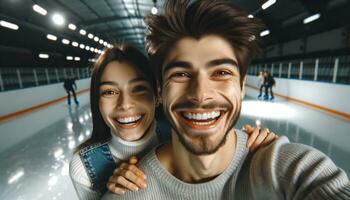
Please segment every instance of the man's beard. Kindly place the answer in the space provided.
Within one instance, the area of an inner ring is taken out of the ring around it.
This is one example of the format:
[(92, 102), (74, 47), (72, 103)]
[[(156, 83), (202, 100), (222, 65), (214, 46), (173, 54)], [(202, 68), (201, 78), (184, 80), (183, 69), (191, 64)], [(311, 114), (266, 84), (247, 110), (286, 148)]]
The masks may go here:
[[(210, 136), (206, 135), (207, 136), (191, 136), (192, 139), (195, 138), (196, 143), (194, 144), (186, 139), (184, 135), (179, 132), (176, 128), (175, 124), (167, 112), (166, 114), (167, 118), (168, 118), (173, 130), (177, 135), (181, 143), (186, 149), (186, 150), (195, 155), (208, 155), (212, 154), (216, 152), (225, 144), (227, 137), (230, 132), (234, 127), (239, 118), (241, 110), (241, 104), (239, 104), (239, 107), (234, 114), (230, 124), (227, 129), (224, 135), (216, 141), (212, 142), (209, 139)], [(184, 108), (181, 106), (185, 106), (187, 108), (197, 108), (199, 107), (192, 104), (194, 103), (188, 102), (186, 102), (182, 104), (178, 104), (173, 108)], [(217, 104), (213, 103), (212, 104), (205, 106), (198, 106), (202, 108), (215, 108)], [(225, 104), (220, 104), (223, 105), (227, 105), (227, 103), (223, 103)], [(232, 107), (231, 104), (229, 107)], [(230, 109), (233, 110), (232, 108)]]

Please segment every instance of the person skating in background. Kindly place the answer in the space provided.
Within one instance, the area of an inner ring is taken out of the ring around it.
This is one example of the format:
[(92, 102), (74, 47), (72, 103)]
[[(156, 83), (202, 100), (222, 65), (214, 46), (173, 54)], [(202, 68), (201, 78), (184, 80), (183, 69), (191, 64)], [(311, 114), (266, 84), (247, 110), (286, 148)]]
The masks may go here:
[[(266, 70), (265, 69), (265, 73), (264, 78), (265, 76), (264, 83), (265, 91), (264, 100), (273, 100), (274, 98), (274, 96), (272, 88), (275, 84), (275, 80), (271, 74)], [(269, 93), (270, 90), (270, 95)]]
[(67, 101), (69, 102), (67, 102), (70, 107), (71, 103), (71, 93), (73, 94), (74, 100), (76, 105), (80, 104), (79, 103), (76, 96), (75, 90), (77, 90), (77, 86), (75, 82), (75, 79), (73, 75), (69, 75), (64, 81), (64, 87), (67, 93)]
[(262, 91), (265, 86), (265, 90), (266, 89), (265, 82), (265, 70), (261, 70), (263, 71), (260, 71), (258, 78), (258, 86), (260, 89), (259, 88), (259, 93), (258, 98), (260, 99), (262, 95)]

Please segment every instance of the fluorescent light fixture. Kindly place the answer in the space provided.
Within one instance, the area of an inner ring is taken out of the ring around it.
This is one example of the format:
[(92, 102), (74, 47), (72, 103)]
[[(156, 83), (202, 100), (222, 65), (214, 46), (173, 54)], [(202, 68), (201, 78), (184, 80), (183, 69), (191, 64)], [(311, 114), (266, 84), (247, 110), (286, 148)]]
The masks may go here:
[(34, 7), (32, 7), (34, 11), (40, 14), (45, 16), (46, 14), (47, 16), (47, 11), (43, 8), (40, 6), (36, 4), (34, 5), (32, 6)]
[(270, 31), (269, 30), (265, 30), (261, 32), (260, 35), (262, 37), (263, 37), (270, 34)]
[(251, 14), (247, 16), (249, 17), (247, 18), (251, 18), (251, 19), (255, 17)]
[(84, 44), (80, 44), (79, 46), (82, 50), (83, 48), (84, 50), (85, 46)]
[(105, 46), (107, 46), (107, 42), (106, 41), (102, 44)]
[(276, 3), (276, 0), (268, 0), (268, 1), (264, 3), (261, 7), (263, 10), (267, 9), (269, 7), (275, 3)]
[(14, 30), (18, 30), (19, 29), (18, 25), (11, 23), (6, 21), (0, 20), (0, 25), (7, 28)]
[(152, 6), (151, 12), (154, 16), (155, 15), (158, 13), (158, 9), (154, 6), (153, 8)]
[(74, 57), (75, 62), (76, 61), (80, 61), (80, 57)]
[(68, 28), (72, 30), (76, 30), (76, 25), (70, 23), (68, 26)]
[(72, 46), (76, 47), (79, 46), (79, 43), (74, 41), (72, 42)]
[(91, 47), (87, 46), (84, 48), (88, 51), (91, 49), (89, 48)]
[(46, 59), (50, 58), (49, 57), (49, 55), (47, 54), (39, 54), (39, 58)]
[(62, 43), (68, 45), (70, 42), (68, 39), (62, 39)]
[(64, 19), (62, 15), (56, 13), (56, 15), (55, 13), (52, 17), (53, 22), (57, 25), (63, 25), (65, 20)]
[(86, 35), (86, 31), (83, 29), (82, 29), (78, 32), (82, 35)]
[(99, 40), (99, 39), (96, 35), (94, 38), (95, 43), (96, 42), (100, 41)]
[(89, 39), (93, 39), (94, 35), (90, 33), (89, 32), (88, 37)]
[(321, 14), (320, 16), (320, 13), (316, 13), (318, 14), (315, 14), (304, 19), (303, 22), (305, 24), (309, 23), (316, 20), (320, 18)]
[(57, 40), (57, 37), (56, 36), (51, 34), (47, 34), (47, 39), (55, 41)]
[(104, 41), (101, 39), (99, 41), (100, 44), (103, 44)]
[(71, 56), (67, 56), (66, 59), (69, 60), (73, 60), (73, 57)]

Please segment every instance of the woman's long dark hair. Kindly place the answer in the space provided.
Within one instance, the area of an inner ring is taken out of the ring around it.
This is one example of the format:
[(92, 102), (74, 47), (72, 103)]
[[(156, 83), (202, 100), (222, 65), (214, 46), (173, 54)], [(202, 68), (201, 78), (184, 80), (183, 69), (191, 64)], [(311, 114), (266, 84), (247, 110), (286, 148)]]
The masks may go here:
[(136, 67), (143, 74), (150, 84), (155, 94), (157, 90), (155, 77), (153, 72), (148, 58), (142, 53), (137, 49), (129, 45), (124, 44), (120, 44), (110, 49), (105, 49), (96, 62), (92, 69), (90, 89), (90, 102), (92, 117), (93, 128), (91, 136), (89, 139), (77, 147), (77, 151), (91, 144), (99, 142), (106, 141), (111, 137), (110, 129), (103, 119), (99, 109), (99, 95), (100, 93), (99, 88), (99, 84), (101, 80), (101, 77), (106, 67), (109, 63), (113, 61), (124, 62), (132, 65)]

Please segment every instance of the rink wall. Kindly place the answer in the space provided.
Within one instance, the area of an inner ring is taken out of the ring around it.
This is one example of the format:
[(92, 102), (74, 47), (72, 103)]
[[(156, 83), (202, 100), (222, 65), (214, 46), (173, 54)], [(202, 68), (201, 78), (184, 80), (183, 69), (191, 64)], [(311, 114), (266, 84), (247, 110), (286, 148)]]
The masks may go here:
[[(53, 84), (37, 87), (7, 91), (0, 93), (0, 100), (1, 104), (0, 109), (0, 116), (4, 116), (13, 113), (19, 112), (23, 110), (37, 106), (52, 101), (59, 99), (66, 96), (66, 93), (63, 87), (63, 83), (56, 83), (58, 84)], [(77, 87), (77, 92), (82, 91), (88, 89), (90, 85), (90, 78), (86, 79), (78, 80), (76, 81)]]
[[(279, 78), (275, 78), (276, 82), (276, 85), (273, 89), (274, 93), (275, 93), (281, 97), (288, 98), (303, 103), (312, 107), (319, 108), (322, 110), (332, 112), (336, 114), (342, 115), (346, 117), (350, 116), (350, 85), (346, 85), (311, 81), (289, 79)], [(246, 86), (253, 88), (258, 89), (258, 76), (248, 76), (247, 79)], [(255, 95), (257, 95), (258, 91), (257, 92)]]

